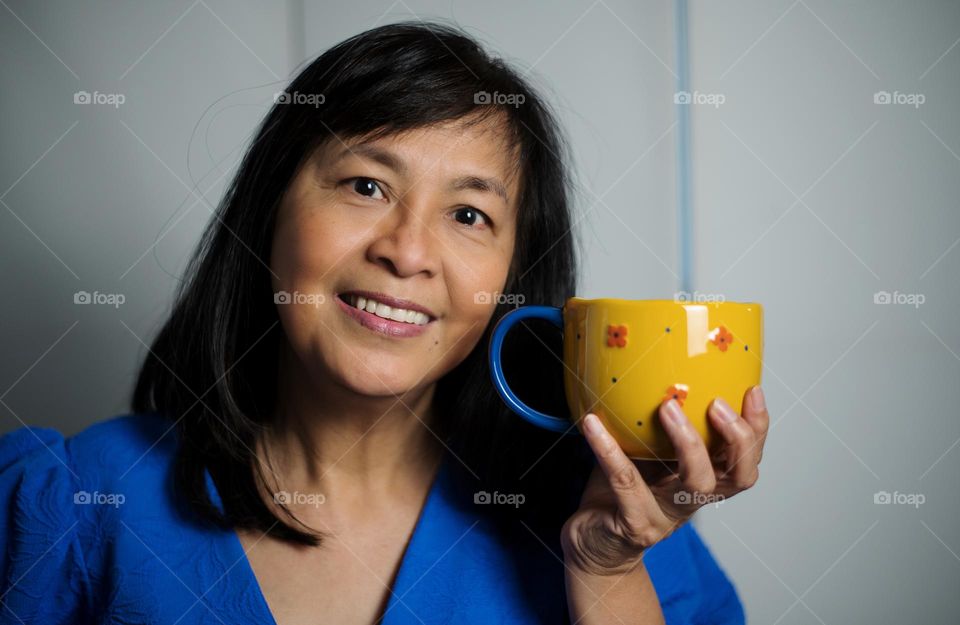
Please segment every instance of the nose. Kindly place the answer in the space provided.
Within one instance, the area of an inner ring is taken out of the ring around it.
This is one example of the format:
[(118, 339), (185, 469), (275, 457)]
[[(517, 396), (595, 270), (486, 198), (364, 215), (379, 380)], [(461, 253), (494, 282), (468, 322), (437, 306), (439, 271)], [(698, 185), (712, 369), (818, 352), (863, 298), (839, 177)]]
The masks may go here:
[(435, 235), (421, 217), (406, 207), (398, 206), (395, 214), (385, 219), (383, 224), (367, 251), (367, 256), (370, 261), (386, 268), (398, 277), (411, 277), (421, 273), (429, 277), (437, 273), (440, 263), (436, 250)]

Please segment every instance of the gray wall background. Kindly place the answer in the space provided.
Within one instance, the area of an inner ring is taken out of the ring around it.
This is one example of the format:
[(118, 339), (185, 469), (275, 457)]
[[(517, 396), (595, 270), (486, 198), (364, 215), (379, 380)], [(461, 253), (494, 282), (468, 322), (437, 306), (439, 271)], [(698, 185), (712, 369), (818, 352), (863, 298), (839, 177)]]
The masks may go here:
[[(960, 465), (960, 331), (956, 323), (960, 261), (960, 5), (950, 2), (738, 0), (724, 3), (697, 1), (689, 5), (694, 285), (699, 294), (764, 302), (766, 309), (765, 387), (773, 421), (758, 485), (730, 502), (701, 510), (696, 523), (741, 592), (751, 623), (952, 622), (960, 606), (960, 531), (956, 479)], [(1, 1), (0, 17), (0, 279), (4, 285), (0, 321), (0, 426), (4, 432), (27, 423), (72, 432), (124, 411), (137, 366), (168, 308), (186, 261), (259, 121), (296, 68), (332, 44), (374, 25), (415, 17), (452, 19), (521, 67), (557, 106), (574, 147), (581, 235), (589, 252), (583, 268), (583, 295), (669, 299), (679, 288), (675, 179), (676, 131), (673, 5), (666, 1), (595, 0), (558, 5), (517, 2), (364, 1), (347, 4), (203, 0), (163, 3)], [(119, 306), (74, 304), (77, 291), (124, 296)], [(74, 103), (78, 91), (124, 95), (122, 105)], [(891, 504), (874, 503), (881, 492), (896, 493)], [(890, 304), (875, 303), (880, 292), (892, 293)]]

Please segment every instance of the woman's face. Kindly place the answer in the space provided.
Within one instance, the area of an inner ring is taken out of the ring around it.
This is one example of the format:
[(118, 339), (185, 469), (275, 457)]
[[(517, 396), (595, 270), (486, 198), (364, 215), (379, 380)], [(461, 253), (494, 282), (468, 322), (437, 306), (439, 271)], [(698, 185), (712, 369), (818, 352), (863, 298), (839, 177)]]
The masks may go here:
[(489, 321), (507, 277), (514, 248), (519, 182), (513, 174), (516, 155), (506, 148), (499, 126), (493, 120), (470, 126), (455, 122), (421, 128), (373, 141), (331, 139), (304, 163), (281, 202), (272, 244), (271, 266), (279, 316), (291, 349), (312, 378), (323, 376), (359, 393), (373, 396), (398, 395), (433, 383), (460, 363), (473, 349)]

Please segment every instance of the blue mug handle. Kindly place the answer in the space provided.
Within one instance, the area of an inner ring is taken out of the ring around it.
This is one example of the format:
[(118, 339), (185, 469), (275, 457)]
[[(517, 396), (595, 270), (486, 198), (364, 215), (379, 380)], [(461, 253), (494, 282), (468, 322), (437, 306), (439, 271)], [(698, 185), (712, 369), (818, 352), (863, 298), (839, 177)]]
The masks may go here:
[(502, 345), (507, 334), (520, 320), (534, 318), (544, 319), (563, 329), (563, 317), (562, 308), (532, 305), (514, 309), (502, 317), (496, 325), (491, 336), (489, 348), (489, 362), (494, 386), (505, 403), (517, 414), (529, 422), (542, 428), (557, 432), (566, 432), (572, 428), (570, 420), (549, 415), (536, 410), (522, 402), (511, 389), (504, 376), (501, 360)]

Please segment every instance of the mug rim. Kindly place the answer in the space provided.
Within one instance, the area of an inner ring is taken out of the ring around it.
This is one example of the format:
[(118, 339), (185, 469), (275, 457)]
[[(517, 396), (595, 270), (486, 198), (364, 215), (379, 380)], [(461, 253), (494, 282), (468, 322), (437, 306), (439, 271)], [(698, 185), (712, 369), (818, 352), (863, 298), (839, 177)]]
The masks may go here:
[(721, 302), (692, 302), (678, 301), (674, 299), (637, 299), (615, 298), (608, 297), (600, 298), (584, 298), (577, 296), (573, 296), (567, 299), (568, 303), (575, 300), (579, 303), (588, 305), (608, 303), (613, 303), (639, 306), (646, 305), (661, 305), (666, 304), (688, 306), (715, 306), (756, 307), (762, 309), (763, 305), (758, 302), (731, 301), (725, 300)]

